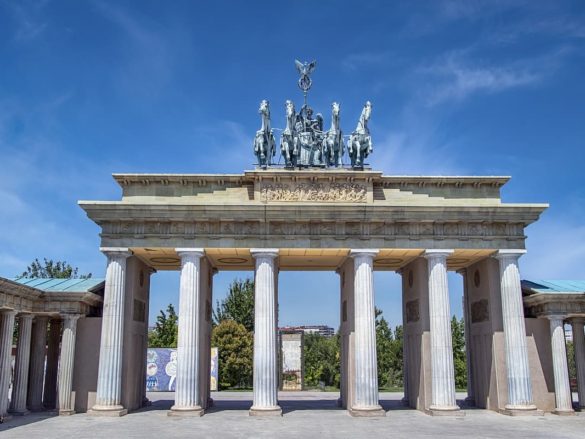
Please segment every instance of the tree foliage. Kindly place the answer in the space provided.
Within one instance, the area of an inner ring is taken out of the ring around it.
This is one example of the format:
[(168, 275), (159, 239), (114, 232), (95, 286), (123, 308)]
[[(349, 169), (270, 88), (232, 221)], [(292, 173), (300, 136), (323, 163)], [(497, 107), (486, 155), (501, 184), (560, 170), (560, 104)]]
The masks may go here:
[(216, 325), (225, 320), (232, 320), (244, 326), (249, 331), (254, 331), (254, 281), (250, 279), (241, 280), (236, 278), (229, 286), (229, 292), (227, 296), (221, 303), (217, 301), (216, 309), (214, 312), (214, 322)]
[(403, 382), (402, 337), (402, 326), (397, 326), (393, 333), (387, 322), (384, 318), (380, 309), (375, 308), (376, 323), (375, 321), (376, 333), (377, 359), (378, 379), (379, 387), (385, 388), (401, 386)]
[(451, 327), (453, 351), (454, 362), (455, 382), (456, 388), (461, 389), (466, 388), (467, 384), (466, 349), (465, 342), (465, 326), (463, 318), (459, 320), (453, 315), (451, 322)]
[(253, 336), (243, 325), (233, 320), (229, 319), (221, 321), (218, 325), (213, 328), (212, 335), (212, 346), (218, 347), (219, 363), (219, 384), (221, 388), (248, 388), (252, 386), (253, 368)]
[(168, 304), (166, 314), (162, 309), (157, 317), (157, 321), (153, 330), (149, 332), (148, 338), (149, 340), (148, 346), (152, 348), (177, 348), (178, 332), (178, 317), (172, 304)]
[(54, 261), (51, 259), (43, 258), (45, 262), (41, 263), (37, 257), (22, 274), (21, 277), (28, 278), (79, 278), (84, 279), (91, 278), (92, 274), (78, 275), (78, 267), (73, 267), (65, 261)]
[(305, 384), (310, 387), (323, 386), (328, 386), (339, 387), (340, 383), (340, 337), (338, 334), (332, 337), (326, 337), (316, 333), (314, 334), (306, 334), (304, 337), (304, 355), (305, 377)]

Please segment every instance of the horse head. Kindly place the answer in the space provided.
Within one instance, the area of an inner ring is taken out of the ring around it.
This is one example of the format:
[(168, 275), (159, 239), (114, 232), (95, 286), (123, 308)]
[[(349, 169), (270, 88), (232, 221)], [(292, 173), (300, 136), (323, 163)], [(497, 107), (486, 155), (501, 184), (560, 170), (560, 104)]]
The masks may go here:
[(270, 117), (269, 101), (267, 100), (262, 100), (260, 104), (259, 111), (259, 113), (267, 117)]

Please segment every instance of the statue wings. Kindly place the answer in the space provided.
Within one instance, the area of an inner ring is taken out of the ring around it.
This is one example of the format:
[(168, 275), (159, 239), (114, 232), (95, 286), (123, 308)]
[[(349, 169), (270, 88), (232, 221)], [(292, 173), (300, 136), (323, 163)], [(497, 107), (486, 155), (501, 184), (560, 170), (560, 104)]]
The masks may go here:
[(295, 59), (295, 63), (298, 73), (303, 76), (307, 76), (311, 74), (314, 70), (316, 66), (316, 60), (314, 60), (310, 63), (306, 63), (308, 62), (303, 63)]

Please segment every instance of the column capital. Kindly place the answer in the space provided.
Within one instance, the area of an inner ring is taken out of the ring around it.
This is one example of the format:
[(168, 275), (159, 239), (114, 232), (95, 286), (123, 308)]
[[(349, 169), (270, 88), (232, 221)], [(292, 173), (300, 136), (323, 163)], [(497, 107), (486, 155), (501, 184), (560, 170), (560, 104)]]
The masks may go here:
[(444, 258), (446, 258), (455, 252), (454, 251), (453, 249), (426, 249), (422, 254), (423, 257), (427, 259)]
[(270, 258), (274, 258), (278, 257), (279, 251), (279, 249), (273, 248), (251, 248), (250, 250), (250, 254), (251, 254), (253, 258), (263, 257)]
[(379, 253), (379, 249), (351, 249), (349, 253), (349, 256), (353, 258), (360, 257), (369, 257), (373, 258), (374, 257)]
[(32, 323), (33, 318), (35, 317), (34, 314), (27, 313), (23, 313), (18, 315), (19, 319), (28, 320), (30, 320)]
[(14, 315), (14, 317), (17, 313), (17, 311), (13, 309), (1, 309), (0, 312), (0, 314), (9, 315)]
[(522, 249), (502, 249), (504, 250), (499, 250), (492, 256), (495, 258), (499, 260), (503, 260), (510, 259), (516, 260), (518, 259), (527, 252), (526, 250)]
[(566, 314), (551, 314), (544, 316), (544, 317), (551, 321), (560, 320), (562, 323), (567, 318)]
[(86, 316), (83, 314), (63, 313), (59, 315), (61, 317), (63, 321), (75, 321), (81, 318)]
[(463, 268), (456, 270), (456, 274), (457, 273), (464, 277), (468, 274), (468, 269), (466, 268)]
[(203, 257), (205, 254), (205, 250), (202, 248), (175, 248), (175, 250), (180, 257), (194, 255), (192, 256)]
[(100, 247), (100, 251), (109, 257), (122, 257), (127, 258), (131, 256), (132, 256), (133, 252), (128, 248), (122, 247)]

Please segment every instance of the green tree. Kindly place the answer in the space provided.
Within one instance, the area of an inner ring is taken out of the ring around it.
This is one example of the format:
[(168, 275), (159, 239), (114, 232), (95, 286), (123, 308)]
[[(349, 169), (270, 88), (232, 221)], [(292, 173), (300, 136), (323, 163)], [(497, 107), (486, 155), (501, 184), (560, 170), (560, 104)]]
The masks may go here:
[(574, 349), (574, 345), (573, 341), (566, 341), (566, 345), (568, 365), (569, 375), (569, 379), (572, 384), (576, 383), (577, 377), (575, 359)]
[(229, 286), (229, 292), (227, 296), (221, 303), (217, 301), (216, 309), (214, 312), (214, 322), (216, 325), (225, 320), (232, 320), (244, 326), (249, 331), (254, 331), (254, 281), (250, 279), (241, 280), (236, 278)]
[(465, 327), (463, 318), (459, 320), (453, 315), (451, 322), (451, 326), (454, 362), (455, 380), (455, 388), (462, 389), (466, 388), (467, 384), (466, 352), (465, 339)]
[(65, 261), (54, 261), (51, 259), (44, 258), (44, 262), (42, 264), (36, 257), (35, 259), (22, 274), (21, 277), (28, 278), (79, 278), (84, 279), (91, 278), (92, 274), (78, 275), (78, 267), (73, 267)]
[(212, 329), (212, 346), (218, 347), (219, 363), (219, 384), (221, 388), (248, 388), (252, 386), (253, 362), (253, 336), (243, 325), (238, 323), (233, 320), (228, 319), (222, 321)]
[(173, 348), (177, 347), (178, 333), (178, 317), (172, 304), (168, 304), (166, 314), (162, 309), (157, 317), (157, 321), (154, 330), (150, 331), (148, 337), (149, 341), (148, 345), (152, 348)]
[(380, 309), (375, 308), (375, 323), (376, 337), (377, 359), (378, 381), (379, 387), (389, 387), (392, 380), (391, 378), (394, 360), (393, 343), (393, 335), (391, 330)]
[(340, 383), (340, 338), (338, 334), (332, 337), (325, 337), (316, 333), (314, 334), (306, 334), (304, 337), (304, 356), (305, 382), (307, 386), (312, 387), (320, 386), (322, 384), (326, 386), (339, 387)]

